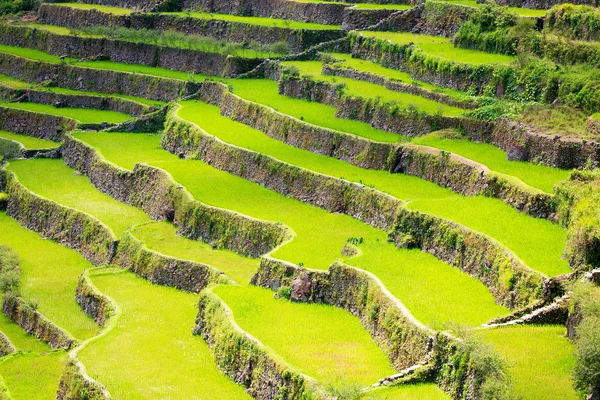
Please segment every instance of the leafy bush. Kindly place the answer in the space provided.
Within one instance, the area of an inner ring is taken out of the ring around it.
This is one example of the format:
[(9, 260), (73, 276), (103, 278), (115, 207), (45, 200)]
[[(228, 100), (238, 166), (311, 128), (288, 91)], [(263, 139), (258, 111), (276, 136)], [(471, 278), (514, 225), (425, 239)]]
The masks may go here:
[(39, 0), (0, 0), (0, 15), (14, 14), (32, 10), (38, 7), (40, 2)]

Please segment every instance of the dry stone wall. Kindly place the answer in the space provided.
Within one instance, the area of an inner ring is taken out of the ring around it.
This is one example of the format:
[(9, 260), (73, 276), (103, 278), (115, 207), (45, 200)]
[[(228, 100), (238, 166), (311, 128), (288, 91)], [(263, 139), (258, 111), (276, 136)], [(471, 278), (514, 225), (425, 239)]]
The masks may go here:
[(94, 286), (86, 272), (79, 279), (78, 284), (76, 289), (75, 300), (81, 307), (85, 313), (93, 319), (99, 326), (104, 327), (106, 322), (115, 313), (115, 308), (108, 298), (98, 291), (98, 289)]
[(33, 112), (5, 107), (0, 107), (0, 129), (12, 132), (42, 139), (46, 139), (59, 142), (64, 138), (65, 134), (76, 128), (76, 121), (68, 118)]

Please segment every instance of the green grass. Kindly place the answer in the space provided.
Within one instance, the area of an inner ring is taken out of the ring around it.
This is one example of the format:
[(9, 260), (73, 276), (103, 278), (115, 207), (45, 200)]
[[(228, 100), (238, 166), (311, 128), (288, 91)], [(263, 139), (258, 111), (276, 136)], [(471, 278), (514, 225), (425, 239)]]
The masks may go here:
[(454, 47), (451, 39), (437, 36), (424, 35), (405, 32), (386, 32), (360, 31), (365, 37), (375, 37), (392, 41), (392, 42), (403, 45), (412, 42), (425, 53), (443, 59), (451, 60), (462, 63), (475, 64), (510, 64), (517, 58), (510, 56)]
[(431, 383), (421, 383), (419, 384), (407, 384), (390, 387), (384, 387), (370, 391), (362, 398), (366, 400), (447, 400), (451, 398), (437, 386)]
[(41, 353), (50, 351), (50, 346), (47, 344), (39, 340), (34, 336), (29, 334), (22, 328), (7, 317), (4, 313), (0, 313), (0, 331), (7, 336), (17, 351)]
[[(542, 10), (526, 8), (510, 7), (506, 7), (511, 11), (521, 16), (526, 17), (542, 17), (546, 14), (547, 10)], [(453, 4), (461, 5), (478, 8), (481, 6), (476, 0), (435, 0), (438, 1), (445, 2)]]
[(65, 165), (62, 160), (48, 159), (36, 159), (32, 160), (20, 160), (11, 162), (8, 168), (15, 173), (22, 184), (35, 193), (64, 205), (90, 214), (107, 225), (119, 238), (124, 231), (135, 225), (149, 221), (149, 217), (140, 209), (118, 201), (96, 189), (85, 176), (75, 174), (74, 170)]
[(342, 28), (338, 25), (327, 25), (315, 23), (299, 22), (297, 21), (263, 17), (248, 17), (226, 14), (207, 13), (195, 12), (175, 12), (171, 13), (164, 13), (171, 15), (188, 16), (193, 18), (218, 20), (244, 23), (254, 25), (291, 29), (314, 30), (338, 30)]
[(55, 148), (59, 146), (59, 144), (49, 140), (44, 139), (40, 139), (33, 137), (25, 135), (12, 133), (13, 132), (3, 131), (0, 130), (0, 138), (8, 139), (19, 142), (23, 145), (25, 149), (50, 149)]
[(136, 237), (144, 242), (148, 248), (158, 251), (166, 255), (207, 264), (222, 271), (228, 276), (241, 283), (248, 283), (258, 268), (259, 260), (243, 257), (231, 251), (214, 249), (205, 242), (192, 240), (182, 237), (176, 235), (176, 227), (169, 223), (163, 222), (145, 224), (135, 228), (132, 232)]
[(132, 13), (133, 11), (132, 9), (116, 7), (99, 5), (99, 4), (73, 3), (53, 3), (53, 5), (62, 6), (80, 9), (89, 10), (94, 9), (103, 12), (119, 15), (127, 15)]
[(9, 76), (0, 74), (0, 83), (1, 83), (12, 88), (19, 89), (23, 89), (31, 87), (32, 85)]
[(48, 114), (64, 117), (71, 118), (85, 124), (90, 124), (106, 122), (109, 123), (120, 123), (132, 119), (132, 116), (118, 112), (92, 109), (72, 108), (62, 107), (58, 108), (50, 105), (34, 103), (12, 103), (0, 102), (0, 106), (10, 108)]
[(10, 247), (20, 255), (21, 281), (21, 294), (24, 299), (37, 301), (39, 305), (38, 310), (49, 319), (79, 339), (86, 339), (95, 335), (99, 329), (92, 319), (85, 314), (74, 300), (75, 292), (79, 276), (87, 268), (92, 265), (74, 250), (69, 249), (49, 240), (45, 240), (37, 234), (22, 227), (14, 220), (2, 212), (0, 216), (0, 242)]
[(425, 89), (446, 94), (460, 97), (465, 95), (465, 93), (460, 91), (436, 86), (426, 82), (416, 81), (411, 77), (409, 73), (394, 69), (384, 67), (380, 64), (373, 62), (357, 58), (353, 58), (351, 54), (341, 53), (330, 53), (330, 55), (339, 60), (342, 60), (344, 65), (345, 66), (361, 71), (367, 72), (403, 82), (409, 84), (417, 85)]
[[(109, 160), (129, 169), (137, 162), (142, 161), (166, 169), (199, 200), (212, 205), (234, 210), (257, 218), (281, 222), (293, 229), (297, 236), (274, 253), (274, 257), (305, 265), (310, 268), (325, 269), (335, 260), (341, 258), (341, 250), (348, 237), (362, 237), (366, 243), (362, 246), (365, 256), (346, 261), (369, 270), (378, 275), (394, 294), (403, 301), (410, 303), (416, 317), (429, 324), (436, 325), (455, 320), (476, 325), (486, 322), (493, 317), (506, 314), (506, 309), (496, 305), (491, 295), (482, 283), (452, 267), (442, 263), (427, 253), (398, 249), (386, 242), (386, 233), (366, 225), (345, 215), (333, 214), (286, 197), (240, 178), (214, 169), (200, 161), (182, 160), (171, 154), (159, 149), (159, 137), (120, 133), (101, 133), (97, 134), (77, 133), (80, 139), (100, 149)], [(147, 236), (141, 235), (136, 230), (136, 234), (147, 242), (152, 243)], [(455, 293), (471, 293), (468, 299)], [(231, 132), (238, 132), (242, 138), (245, 133), (236, 129)], [(424, 182), (415, 178), (409, 178), (419, 182)], [(436, 309), (431, 304), (440, 305)], [(437, 286), (441, 282), (443, 289)]]
[(0, 362), (0, 373), (13, 399), (42, 400), (46, 400), (55, 398), (63, 368), (66, 362), (68, 355), (63, 351), (55, 351), (43, 355), (31, 353), (25, 354), (19, 354), (7, 357)]
[(365, 170), (335, 159), (318, 155), (284, 144), (242, 124), (221, 116), (217, 107), (196, 101), (187, 101), (179, 111), (180, 116), (199, 125), (209, 132), (227, 142), (273, 156), (283, 161), (335, 177), (343, 177), (348, 180), (371, 185), (398, 198), (409, 202), (411, 208), (435, 214), (456, 221), (493, 237), (503, 243), (517, 254), (531, 267), (549, 275), (553, 275), (569, 272), (568, 263), (561, 258), (566, 242), (566, 230), (545, 220), (533, 218), (521, 213), (499, 200), (486, 197), (465, 197), (421, 179), (401, 174), (390, 174), (384, 171)]
[(234, 87), (234, 93), (245, 99), (269, 106), (285, 114), (291, 115), (306, 122), (316, 125), (353, 134), (370, 139), (383, 142), (396, 142), (401, 139), (400, 135), (373, 128), (368, 124), (363, 122), (347, 119), (343, 119), (335, 117), (336, 111), (334, 107), (314, 102), (310, 102), (285, 96), (278, 94), (277, 82), (264, 79), (251, 79), (235, 80), (231, 79), (226, 82)]
[(98, 275), (93, 270), (92, 281), (99, 290), (113, 299), (121, 309), (122, 314), (113, 330), (81, 351), (79, 357), (86, 367), (91, 377), (103, 383), (111, 393), (113, 398), (122, 400), (146, 398), (167, 399), (213, 399), (217, 398), (238, 399), (249, 399), (242, 386), (238, 386), (220, 372), (208, 347), (202, 339), (191, 334), (197, 312), (197, 296), (170, 288), (154, 285), (128, 272)]
[(487, 166), (494, 171), (517, 177), (529, 185), (544, 191), (548, 193), (552, 193), (554, 184), (558, 182), (569, 178), (570, 171), (553, 168), (542, 165), (538, 165), (526, 162), (508, 161), (505, 152), (490, 144), (480, 143), (476, 143), (468, 140), (454, 139), (446, 139), (434, 133), (432, 134), (419, 137), (413, 139), (412, 143), (428, 146), (448, 151), (481, 163)]
[(63, 94), (84, 95), (89, 95), (103, 97), (110, 97), (121, 98), (127, 100), (129, 100), (157, 108), (164, 106), (166, 102), (155, 100), (151, 100), (139, 97), (131, 96), (130, 95), (113, 93), (109, 94), (97, 92), (88, 92), (69, 89), (56, 87), (41, 87), (35, 89), (47, 91)]
[[(61, 63), (60, 57), (51, 55), (47, 53), (37, 50), (26, 48), (11, 46), (4, 45), (0, 45), (0, 52), (32, 60), (40, 61), (57, 64)], [(65, 59), (65, 61), (70, 61), (70, 59)]]
[(432, 114), (439, 113), (446, 116), (456, 116), (461, 115), (466, 111), (457, 107), (453, 107), (412, 94), (394, 91), (385, 88), (384, 86), (364, 81), (341, 77), (326, 75), (321, 74), (323, 62), (317, 61), (292, 61), (281, 63), (284, 65), (294, 66), (298, 68), (303, 75), (310, 75), (315, 79), (328, 82), (345, 84), (347, 88), (347, 93), (355, 96), (359, 96), (367, 98), (380, 98), (385, 101), (395, 102), (403, 109), (413, 106), (422, 111)]
[(515, 394), (524, 400), (579, 399), (572, 386), (571, 373), (575, 363), (574, 346), (565, 336), (565, 326), (527, 326), (525, 327), (510, 327), (483, 331), (484, 338), (493, 344), (498, 352), (505, 357), (509, 364)]
[(260, 287), (227, 285), (217, 287), (213, 290), (232, 309), (234, 318), (241, 328), (249, 333), (301, 371), (322, 382), (331, 384), (341, 379), (367, 386), (386, 376), (393, 375), (395, 371), (383, 351), (377, 347), (358, 319), (347, 312), (331, 306), (318, 304), (295, 303), (282, 299), (275, 299), (272, 291)]
[(164, 68), (147, 66), (138, 64), (126, 64), (109, 61), (87, 61), (83, 62), (77, 62), (72, 64), (79, 67), (81, 67), (126, 72), (148, 75), (159, 77), (175, 79), (184, 81), (188, 81), (191, 79), (197, 82), (204, 80), (205, 76), (200, 74), (191, 74), (186, 72), (169, 70)]
[(367, 10), (379, 10), (383, 9), (396, 10), (404, 10), (412, 8), (409, 4), (382, 4), (364, 3), (360, 3), (353, 6), (354, 9)]

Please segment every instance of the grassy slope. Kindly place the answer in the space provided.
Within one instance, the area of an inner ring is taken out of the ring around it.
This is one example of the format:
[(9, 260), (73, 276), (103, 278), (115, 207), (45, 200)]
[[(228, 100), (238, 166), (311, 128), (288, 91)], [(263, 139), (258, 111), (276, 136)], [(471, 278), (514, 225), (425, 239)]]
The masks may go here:
[(14, 346), (17, 351), (41, 353), (50, 351), (51, 347), (47, 344), (39, 340), (34, 336), (29, 334), (18, 325), (9, 319), (4, 313), (0, 313), (0, 331), (6, 335)]
[(123, 400), (144, 398), (201, 399), (225, 398), (232, 399), (249, 399), (242, 387), (235, 384), (220, 372), (207, 345), (202, 339), (191, 334), (197, 310), (197, 296), (170, 288), (153, 285), (128, 272), (92, 276), (93, 282), (101, 292), (111, 297), (121, 309), (122, 313), (114, 329), (78, 354), (91, 376), (104, 384), (115, 398)]
[(393, 375), (395, 371), (384, 353), (375, 344), (361, 325), (359, 319), (340, 309), (327, 305), (296, 303), (281, 299), (275, 299), (271, 290), (250, 286), (239, 286), (229, 285), (214, 288), (214, 292), (221, 297), (232, 310), (235, 320), (241, 327), (302, 371), (322, 382), (332, 384), (341, 379), (367, 386), (386, 376)]
[(23, 228), (14, 220), (10, 218), (4, 213), (0, 213), (0, 242), (12, 248), (19, 254), (21, 261), (22, 286), (21, 291), (23, 297), (28, 300), (35, 300), (39, 302), (39, 311), (62, 328), (68, 331), (79, 339), (84, 339), (94, 336), (100, 328), (84, 313), (74, 300), (75, 290), (79, 276), (86, 268), (90, 268), (91, 264), (75, 251), (64, 247), (51, 241), (42, 239), (39, 235)]
[(40, 139), (33, 137), (25, 135), (12, 133), (7, 131), (0, 131), (0, 138), (8, 139), (19, 142), (23, 145), (25, 149), (50, 149), (58, 147), (59, 145), (58, 143), (48, 140), (44, 139)]
[(221, 116), (217, 107), (195, 101), (181, 102), (185, 106), (178, 112), (181, 117), (197, 123), (210, 133), (228, 142), (273, 156), (284, 161), (326, 174), (372, 185), (403, 200), (410, 201), (409, 206), (421, 210), (429, 210), (438, 215), (451, 219), (496, 238), (520, 256), (532, 267), (550, 275), (568, 272), (567, 261), (560, 259), (566, 243), (566, 231), (555, 224), (544, 220), (531, 218), (517, 211), (499, 200), (485, 197), (464, 197), (421, 179), (400, 174), (390, 174), (384, 171), (365, 170), (335, 159), (313, 154), (284, 144), (242, 124)]
[(495, 347), (508, 361), (516, 395), (525, 400), (577, 399), (578, 397), (572, 386), (570, 375), (574, 365), (574, 346), (565, 336), (565, 326), (525, 326), (523, 327), (510, 327), (482, 331), (486, 340), (493, 343)]
[(428, 383), (418, 384), (402, 385), (391, 387), (386, 387), (370, 391), (362, 398), (366, 400), (446, 400), (451, 398), (438, 387), (434, 384)]
[(28, 88), (32, 86), (32, 85), (9, 76), (0, 74), (0, 83), (13, 88), (20, 89)]
[[(208, 204), (230, 209), (263, 219), (282, 222), (293, 229), (297, 235), (295, 239), (275, 252), (273, 256), (297, 263), (303, 262), (307, 267), (324, 269), (341, 256), (340, 251), (349, 237), (363, 237), (366, 243), (362, 246), (366, 255), (360, 258), (360, 266), (380, 276), (393, 293), (409, 304), (417, 317), (429, 324), (440, 324), (453, 320), (472, 325), (480, 324), (495, 316), (505, 314), (507, 310), (496, 305), (487, 289), (478, 281), (443, 263), (426, 253), (397, 249), (393, 245), (386, 243), (386, 234), (344, 215), (336, 215), (283, 196), (237, 177), (214, 169), (199, 161), (181, 160), (159, 148), (159, 138), (145, 135), (100, 133), (96, 134), (79, 133), (78, 137), (101, 150), (108, 159), (126, 168), (133, 168), (135, 162), (143, 161), (166, 169), (198, 199)], [(462, 296), (447, 297), (449, 292), (454, 295), (454, 291), (472, 294), (468, 297)], [(438, 278), (444, 280), (444, 289), (437, 288)], [(406, 277), (407, 269), (413, 272)], [(411, 293), (405, 292), (410, 287)], [(386, 261), (381, 263), (380, 257)]]
[(111, 123), (120, 123), (133, 118), (129, 115), (113, 111), (105, 111), (93, 109), (73, 108), (62, 107), (60, 108), (54, 107), (50, 105), (34, 103), (6, 103), (0, 102), (0, 106), (42, 113), (71, 118), (83, 123), (100, 123), (104, 122)]
[(101, 192), (91, 185), (87, 177), (74, 174), (74, 170), (65, 165), (62, 160), (37, 159), (35, 160), (18, 160), (10, 163), (9, 169), (16, 173), (20, 182), (35, 193), (70, 207), (89, 213), (107, 225), (118, 237), (132, 226), (149, 221), (149, 217), (141, 210), (120, 202)]
[(176, 235), (176, 227), (169, 223), (163, 222), (147, 224), (137, 227), (133, 230), (133, 234), (147, 245), (148, 248), (155, 250), (167, 255), (207, 264), (222, 271), (228, 276), (241, 283), (248, 283), (258, 268), (259, 260), (243, 257), (231, 251), (214, 249), (205, 242), (192, 240), (182, 237)]
[(365, 37), (377, 37), (382, 39), (386, 39), (398, 44), (407, 44), (412, 42), (425, 53), (440, 58), (468, 64), (486, 64), (491, 63), (508, 64), (514, 61), (516, 57), (510, 56), (454, 47), (450, 39), (442, 37), (409, 33), (405, 32), (386, 32), (360, 31)]
[(235, 94), (249, 100), (258, 102), (272, 107), (275, 109), (303, 120), (309, 123), (332, 129), (351, 133), (374, 140), (384, 142), (396, 142), (401, 139), (400, 135), (373, 128), (369, 124), (353, 120), (336, 118), (335, 115), (335, 108), (315, 102), (310, 102), (284, 96), (278, 94), (277, 89), (277, 83), (273, 81), (262, 79), (246, 79), (242, 80), (228, 80), (227, 83), (233, 86)]
[(353, 58), (351, 54), (341, 53), (332, 53), (331, 55), (338, 60), (342, 60), (344, 65), (351, 68), (361, 71), (368, 72), (406, 83), (410, 83), (415, 84), (429, 90), (457, 96), (461, 96), (465, 94), (457, 90), (439, 87), (426, 82), (416, 81), (407, 73), (402, 71), (384, 67), (377, 63), (357, 58)]
[(174, 12), (172, 13), (164, 13), (203, 19), (210, 19), (226, 21), (239, 22), (254, 25), (292, 29), (315, 30), (338, 30), (342, 27), (338, 25), (327, 25), (315, 23), (300, 22), (291, 20), (263, 17), (250, 17), (226, 14), (207, 13), (197, 12)]
[(56, 5), (69, 7), (87, 10), (93, 9), (104, 12), (119, 15), (127, 15), (132, 13), (133, 11), (132, 9), (117, 7), (99, 5), (99, 4), (74, 3), (73, 3), (53, 3)]
[(570, 171), (553, 168), (542, 165), (536, 165), (531, 163), (525, 162), (508, 161), (505, 152), (490, 144), (477, 143), (466, 140), (441, 138), (433, 134), (419, 137), (412, 139), (413, 143), (442, 149), (465, 157), (481, 163), (487, 166), (492, 170), (496, 171), (519, 178), (531, 186), (542, 190), (548, 193), (552, 193), (554, 184), (562, 180), (568, 179)]
[(3, 359), (0, 362), (0, 373), (14, 400), (46, 400), (55, 398), (63, 368), (68, 356), (64, 351), (54, 351), (43, 355), (31, 353), (13, 355)]
[(302, 75), (310, 75), (319, 80), (337, 83), (344, 83), (347, 87), (347, 93), (355, 96), (359, 96), (369, 98), (374, 98), (378, 97), (385, 101), (389, 101), (394, 102), (404, 109), (411, 105), (415, 106), (420, 110), (431, 114), (440, 113), (446, 116), (458, 116), (463, 114), (466, 110), (455, 107), (453, 107), (416, 95), (394, 91), (387, 89), (381, 85), (374, 84), (369, 82), (340, 77), (325, 75), (321, 74), (323, 62), (318, 61), (293, 61), (281, 63), (284, 65), (289, 65), (297, 67)]

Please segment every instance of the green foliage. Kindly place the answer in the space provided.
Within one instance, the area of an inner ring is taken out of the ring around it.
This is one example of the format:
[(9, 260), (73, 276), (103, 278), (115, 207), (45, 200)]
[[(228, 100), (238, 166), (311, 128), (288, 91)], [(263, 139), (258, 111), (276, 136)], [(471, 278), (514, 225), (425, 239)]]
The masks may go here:
[(10, 248), (0, 244), (0, 292), (5, 293), (17, 294), (20, 286), (20, 272), (19, 266), (20, 262), (19, 255)]
[(15, 14), (33, 10), (39, 6), (41, 0), (0, 0), (0, 15)]

